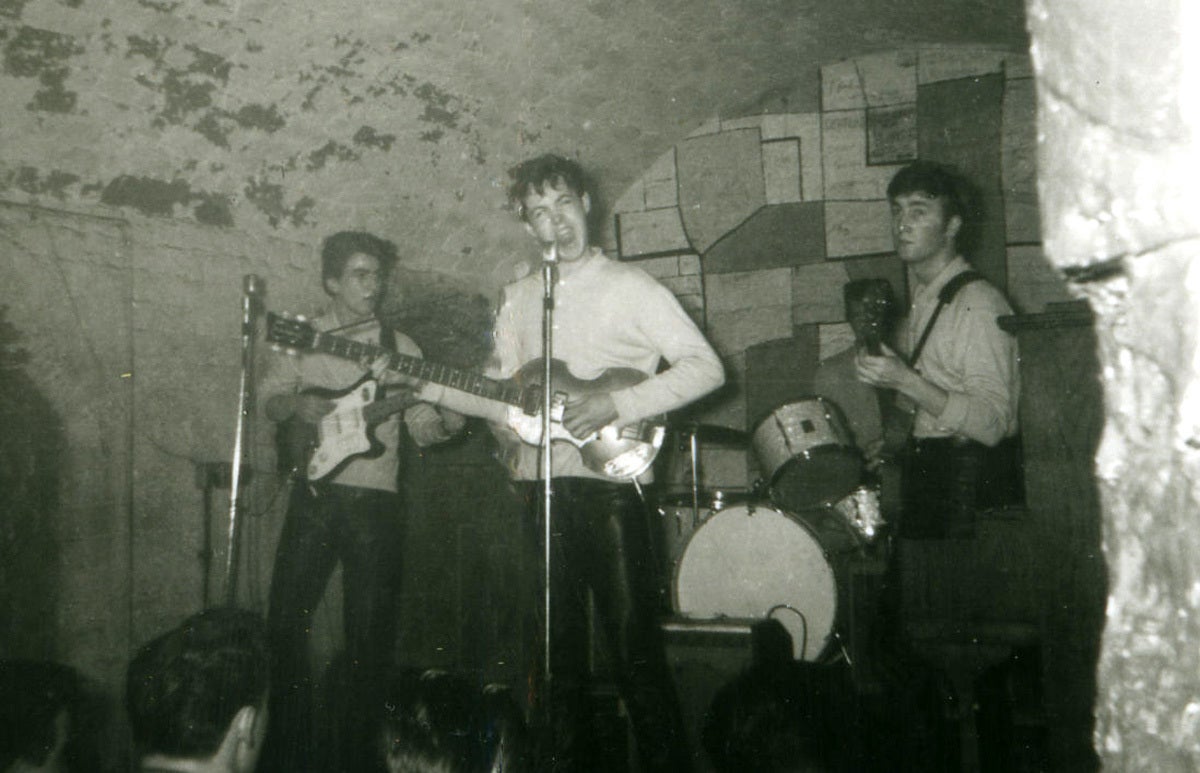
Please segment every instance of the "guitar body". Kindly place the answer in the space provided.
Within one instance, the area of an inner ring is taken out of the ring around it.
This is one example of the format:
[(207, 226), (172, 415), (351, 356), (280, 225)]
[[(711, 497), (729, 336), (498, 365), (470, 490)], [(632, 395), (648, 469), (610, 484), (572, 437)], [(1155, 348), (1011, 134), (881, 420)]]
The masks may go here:
[[(551, 441), (569, 443), (577, 447), (586, 466), (595, 471), (617, 479), (636, 477), (650, 465), (661, 445), (664, 429), (660, 422), (649, 421), (623, 427), (607, 426), (591, 437), (580, 439), (571, 434), (561, 422), (566, 402), (570, 399), (609, 392), (633, 386), (645, 380), (646, 374), (631, 368), (610, 368), (594, 380), (583, 380), (573, 375), (562, 361), (554, 359), (551, 363)], [(510, 380), (522, 393), (522, 406), (510, 410), (510, 425), (523, 441), (531, 445), (540, 445), (542, 429), (541, 411), (543, 404), (544, 360), (539, 358), (524, 365)]]
[(276, 428), (276, 444), (280, 470), (290, 475), (303, 470), (307, 481), (314, 482), (337, 476), (352, 460), (377, 458), (385, 452), (387, 446), (375, 436), (375, 429), (393, 413), (403, 407), (406, 401), (393, 398), (378, 399), (379, 385), (368, 375), (349, 387), (341, 390), (314, 388), (305, 389), (302, 394), (314, 395), (333, 402), (335, 407), (316, 425), (304, 422), (294, 417), (278, 424)]

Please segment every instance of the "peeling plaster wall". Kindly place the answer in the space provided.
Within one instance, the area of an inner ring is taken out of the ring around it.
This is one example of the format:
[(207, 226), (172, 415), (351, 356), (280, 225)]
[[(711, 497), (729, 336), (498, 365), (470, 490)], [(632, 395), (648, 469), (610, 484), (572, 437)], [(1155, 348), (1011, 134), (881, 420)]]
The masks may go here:
[(1041, 195), (1047, 252), (1052, 261), (1076, 280), (1077, 292), (1088, 299), (1094, 312), (1108, 419), (1096, 460), (1104, 512), (1104, 544), (1110, 579), (1106, 626), (1099, 670), (1096, 746), (1107, 770), (1185, 771), (1200, 768), (1200, 657), (1195, 643), (1200, 635), (1200, 540), (1196, 526), (1200, 503), (1200, 314), (1200, 203), (1195, 174), (1200, 167), (1200, 59), (1200, 19), (1193, 4), (1161, 0), (1133, 5), (1105, 0), (1031, 0), (1029, 9), (1039, 100)]
[(536, 8), (509, 0), (456, 4), (360, 0), (350, 4), (161, 0), (7, 0), (0, 5), (0, 195), (106, 206), (245, 230), (278, 229), (320, 234), (352, 223), (390, 236), (422, 267), (479, 277), (493, 286), (511, 278), (510, 262), (525, 249), (503, 207), (504, 169), (527, 155), (551, 149), (575, 154), (599, 168), (603, 192), (612, 199), (666, 148), (711, 115), (816, 109), (819, 94), (815, 65), (861, 50), (911, 42), (987, 41), (1023, 46), (1024, 33), (1020, 0), (987, 0), (962, 9), (947, 0), (927, 0), (928, 9), (864, 0), (831, 8), (605, 0)]
[[(409, 233), (422, 220), (444, 220), (457, 210), (464, 220), (477, 217), (480, 202), (466, 202), (464, 178), (491, 174), (481, 132), (482, 95), (457, 92), (444, 68), (445, 46), (460, 46), (463, 67), (473, 60), (469, 39), (434, 40), (418, 7), (374, 2), (348, 20), (342, 7), (244, 3), (231, 8), (222, 3), (118, 2), (64, 6), (56, 2), (29, 2), (0, 17), (5, 120), (0, 128), (0, 193), (19, 193), (60, 202), (94, 202), (146, 215), (175, 216), (203, 224), (251, 230), (313, 228), (318, 232), (354, 223), (376, 228), (395, 238)], [(421, 178), (433, 170), (440, 179), (436, 190), (423, 191), (388, 181)], [(408, 215), (402, 230), (394, 224), (398, 211)], [(467, 254), (458, 249), (448, 262)]]

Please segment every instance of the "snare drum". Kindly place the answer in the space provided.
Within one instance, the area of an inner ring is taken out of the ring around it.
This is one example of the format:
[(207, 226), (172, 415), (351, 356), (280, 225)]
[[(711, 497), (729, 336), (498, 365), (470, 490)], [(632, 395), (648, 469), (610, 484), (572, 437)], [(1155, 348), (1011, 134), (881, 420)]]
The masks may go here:
[(756, 425), (752, 438), (753, 448), (769, 483), (770, 499), (781, 507), (794, 511), (836, 502), (861, 483), (864, 470), (863, 458), (853, 443), (853, 438), (836, 406), (824, 398), (814, 397), (781, 405)]
[(826, 654), (833, 643), (846, 590), (846, 560), (857, 544), (845, 524), (826, 507), (796, 518), (763, 502), (732, 505), (709, 515), (690, 538), (675, 568), (672, 591), (676, 612), (685, 618), (705, 620), (748, 620), (777, 619), (791, 635), (796, 660), (816, 661)]

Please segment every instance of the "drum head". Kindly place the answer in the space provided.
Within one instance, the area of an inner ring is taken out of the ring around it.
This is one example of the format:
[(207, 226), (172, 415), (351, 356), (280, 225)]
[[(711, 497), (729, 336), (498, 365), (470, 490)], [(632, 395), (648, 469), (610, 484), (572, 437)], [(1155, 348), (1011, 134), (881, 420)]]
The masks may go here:
[(798, 510), (836, 502), (855, 489), (861, 482), (863, 474), (863, 464), (858, 452), (845, 446), (830, 445), (812, 449), (782, 465), (773, 476), (770, 487), (770, 499), (781, 507), (791, 510)]
[(794, 656), (799, 660), (817, 660), (828, 645), (834, 629), (837, 610), (837, 588), (834, 572), (817, 537), (801, 522), (765, 504), (733, 506), (711, 515), (691, 537), (677, 566), (674, 581), (674, 599), (679, 615), (699, 619), (726, 618), (744, 620), (778, 619), (791, 634)]

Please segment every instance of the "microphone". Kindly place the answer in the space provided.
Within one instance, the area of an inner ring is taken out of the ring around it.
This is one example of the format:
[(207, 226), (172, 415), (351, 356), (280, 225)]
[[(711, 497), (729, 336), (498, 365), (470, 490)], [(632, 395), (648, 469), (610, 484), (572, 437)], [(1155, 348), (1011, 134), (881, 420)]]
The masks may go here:
[(245, 295), (252, 297), (259, 297), (263, 294), (264, 284), (260, 277), (256, 274), (248, 274), (243, 277), (243, 290)]
[(554, 287), (557, 283), (559, 274), (557, 244), (553, 241), (544, 246), (542, 266), (543, 294), (543, 307), (548, 310), (554, 307)]
[(260, 300), (264, 292), (264, 284), (257, 274), (247, 274), (243, 278), (242, 329), (243, 335), (253, 335), (254, 315), (258, 309)]

